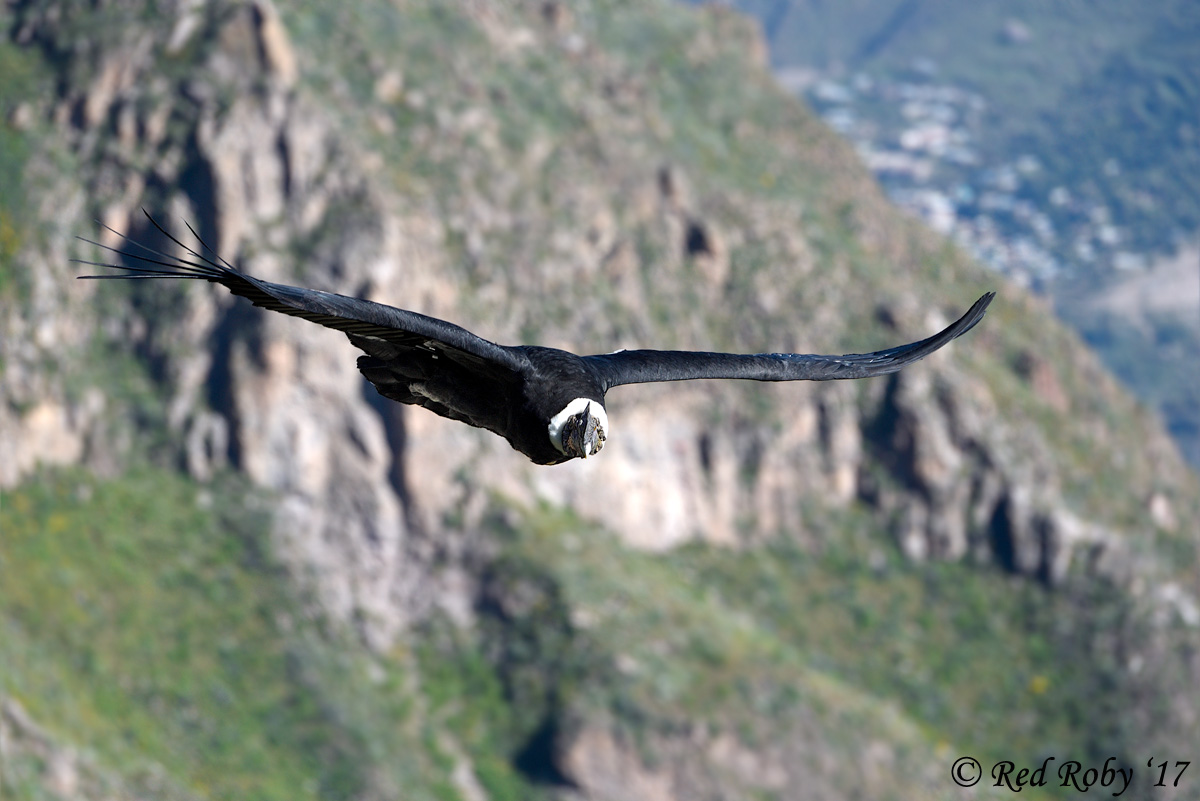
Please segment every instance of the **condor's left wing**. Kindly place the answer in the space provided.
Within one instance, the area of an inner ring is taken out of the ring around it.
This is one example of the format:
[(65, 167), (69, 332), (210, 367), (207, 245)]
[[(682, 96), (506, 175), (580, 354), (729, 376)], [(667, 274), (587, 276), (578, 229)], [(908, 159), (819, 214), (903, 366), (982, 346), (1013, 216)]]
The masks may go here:
[(896, 372), (904, 366), (927, 356), (973, 328), (983, 317), (996, 293), (988, 292), (978, 299), (962, 317), (942, 331), (924, 340), (872, 353), (835, 356), (785, 353), (739, 354), (681, 351), (634, 350), (584, 357), (604, 382), (605, 389), (625, 384), (704, 379), (738, 379), (769, 381), (856, 379)]

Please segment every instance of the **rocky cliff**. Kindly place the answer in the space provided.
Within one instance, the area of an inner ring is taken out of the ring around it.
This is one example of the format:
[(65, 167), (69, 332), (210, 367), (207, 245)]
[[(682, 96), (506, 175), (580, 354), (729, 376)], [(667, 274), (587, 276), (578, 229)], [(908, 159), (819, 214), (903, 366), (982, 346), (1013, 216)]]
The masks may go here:
[[(930, 561), (1024, 582), (1093, 634), (1075, 655), (1117, 659), (1120, 685), (1174, 706), (1162, 731), (1181, 733), (1197, 711), (1183, 693), (1196, 667), (1177, 653), (1198, 623), (1193, 535), (1200, 492), (1155, 418), (1138, 408), (1037, 301), (1007, 286), (983, 326), (945, 352), (891, 379), (824, 386), (715, 384), (630, 386), (610, 394), (611, 437), (600, 460), (535, 468), (494, 436), (379, 399), (354, 369), (355, 349), (337, 333), (255, 309), (210, 287), (83, 283), (69, 258), (105, 258), (75, 234), (119, 246), (111, 228), (159, 248), (165, 244), (140, 213), (148, 208), (182, 236), (186, 219), (216, 251), (252, 275), (375, 299), (458, 322), (497, 342), (531, 342), (596, 353), (626, 347), (851, 352), (918, 338), (942, 326), (996, 279), (894, 212), (847, 149), (769, 81), (757, 31), (723, 9), (687, 10), (664, 4), (476, 2), (453, 8), (434, 3), (102, 2), (90, 6), (31, 0), (6, 5), (5, 161), (16, 165), (2, 205), (0, 485), (18, 492), (73, 464), (106, 481), (148, 464), (204, 487), (223, 476), (240, 476), (270, 507), (270, 549), (307, 615), (353, 631), (366, 660), (417, 682), (437, 664), (395, 655), (467, 637), (494, 668), (502, 697), (519, 707), (522, 676), (535, 676), (537, 721), (508, 733), (526, 748), (496, 747), (541, 791), (592, 798), (729, 798), (751, 787), (773, 797), (801, 797), (801, 772), (821, 762), (821, 738), (858, 729), (810, 710), (785, 726), (702, 724), (651, 692), (648, 730), (563, 686), (619, 683), (649, 657), (632, 656), (571, 585), (571, 558), (528, 531), (585, 531), (652, 572), (661, 552), (748, 554), (784, 542), (817, 555), (868, 538), (863, 565), (901, 553), (906, 576)], [(883, 767), (849, 782), (830, 766), (818, 771), (834, 796), (889, 787), (940, 786), (933, 751), (907, 717), (864, 747)], [(458, 798), (500, 797), (469, 737), (432, 711), (425, 719)], [(617, 655), (608, 679), (582, 679), (552, 660), (586, 640)], [(1078, 609), (1096, 586), (1120, 595), (1128, 616), (1105, 629)], [(839, 716), (877, 716), (861, 687), (832, 694)], [(821, 695), (820, 659), (800, 658), (800, 686)], [(741, 647), (735, 622), (716, 624), (713, 649)], [(7, 706), (8, 727), (41, 732), (16, 706)], [(388, 797), (387, 781), (375, 774), (356, 793)], [(522, 631), (535, 657), (503, 656)], [(682, 599), (677, 613), (699, 629), (706, 625)], [(1123, 744), (1144, 731), (1136, 720), (1120, 732)]]

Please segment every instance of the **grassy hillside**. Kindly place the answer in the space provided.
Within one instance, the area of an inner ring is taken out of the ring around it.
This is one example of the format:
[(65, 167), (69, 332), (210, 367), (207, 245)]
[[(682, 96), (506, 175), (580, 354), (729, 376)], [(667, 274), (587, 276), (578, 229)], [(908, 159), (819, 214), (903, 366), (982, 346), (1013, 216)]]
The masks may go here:
[[(156, 786), (171, 797), (320, 798), (387, 797), (400, 786), (406, 798), (462, 798), (449, 779), (461, 746), (490, 798), (530, 798), (555, 779), (537, 735), (546, 727), (599, 716), (640, 746), (652, 765), (670, 747), (664, 733), (700, 728), (711, 738), (728, 731), (770, 753), (818, 735), (841, 761), (873, 730), (907, 755), (888, 784), (872, 787), (864, 776), (840, 777), (848, 786), (898, 799), (922, 785), (925, 765), (949, 764), (950, 753), (1031, 762), (1051, 746), (1083, 759), (1136, 756), (1111, 690), (1123, 680), (1102, 647), (1113, 621), (1130, 613), (1124, 600), (1093, 586), (1055, 594), (1035, 584), (959, 563), (922, 568), (903, 561), (863, 515), (815, 515), (807, 524), (838, 533), (831, 548), (815, 553), (790, 539), (746, 552), (695, 545), (662, 557), (631, 552), (609, 535), (558, 510), (495, 510), (498, 553), (485, 569), (485, 599), (474, 635), (433, 620), (391, 655), (371, 655), (321, 622), (294, 617), (291, 589), (263, 546), (268, 500), (236, 491), (228, 476), (202, 488), (166, 473), (140, 470), (114, 482), (73, 471), (50, 474), (3, 499), (0, 577), (3, 583), (0, 693), (17, 701), (66, 745), (82, 750), (133, 792)], [(4, 779), (9, 797), (39, 797), (12, 764)], [(809, 769), (821, 774), (820, 752), (799, 750)], [(444, 730), (461, 743), (447, 752)]]
[[(321, 665), (303, 647), (318, 631), (312, 622), (289, 620), (290, 599), (284, 578), (262, 551), (267, 506), (239, 493), (230, 479), (200, 488), (168, 473), (142, 469), (115, 481), (100, 481), (78, 470), (45, 475), (22, 490), (5, 494), (0, 520), (4, 666), (0, 689), (69, 744), (89, 749), (101, 763), (127, 776), (134, 787), (144, 773), (161, 771), (180, 795), (271, 798), (355, 796), (365, 783), (358, 766), (366, 743), (322, 691)], [(396, 698), (395, 712), (401, 721), (403, 707)]]

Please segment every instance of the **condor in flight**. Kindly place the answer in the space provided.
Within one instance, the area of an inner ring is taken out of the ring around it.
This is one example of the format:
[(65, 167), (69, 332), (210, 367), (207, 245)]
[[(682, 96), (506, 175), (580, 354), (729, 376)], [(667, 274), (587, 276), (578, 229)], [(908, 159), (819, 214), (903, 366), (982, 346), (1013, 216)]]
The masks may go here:
[(970, 330), (981, 320), (995, 293), (984, 294), (958, 321), (928, 339), (872, 353), (831, 356), (783, 353), (739, 354), (676, 351), (632, 350), (583, 357), (562, 350), (533, 346), (501, 346), (439, 319), (361, 299), (264, 281), (239, 272), (209, 249), (190, 226), (202, 253), (183, 244), (147, 214), (152, 224), (191, 257), (178, 258), (127, 240), (130, 248), (115, 249), (84, 240), (122, 256), (126, 264), (83, 263), (125, 271), (117, 275), (85, 276), (81, 278), (178, 278), (214, 281), (259, 306), (345, 332), (353, 344), (367, 354), (358, 358), (358, 368), (383, 396), (401, 403), (419, 405), (442, 416), (495, 432), (537, 464), (556, 464), (597, 454), (602, 448), (610, 431), (604, 403), (607, 390), (625, 384), (700, 379), (736, 379), (771, 381), (854, 379), (891, 373), (926, 356)]

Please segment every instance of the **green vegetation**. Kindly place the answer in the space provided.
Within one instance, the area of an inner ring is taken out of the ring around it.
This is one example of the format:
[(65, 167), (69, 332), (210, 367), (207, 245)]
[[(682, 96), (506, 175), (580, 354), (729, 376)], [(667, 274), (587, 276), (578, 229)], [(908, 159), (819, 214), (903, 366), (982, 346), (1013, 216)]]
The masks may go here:
[(621, 55), (626, 76), (654, 75), (650, 128), (668, 158), (702, 181), (701, 187), (714, 185), (776, 197), (817, 198), (824, 186), (808, 164), (783, 158), (769, 134), (786, 129), (797, 138), (819, 123), (772, 84), (758, 79), (742, 45), (750, 46), (753, 31), (743, 20), (730, 16), (705, 20), (698, 16), (667, 13), (648, 18), (642, 9), (628, 7), (606, 14), (598, 23), (597, 39)]
[(878, 520), (858, 512), (812, 511), (807, 523), (826, 532), (830, 545), (817, 553), (787, 539), (745, 552), (695, 544), (662, 557), (629, 551), (616, 545), (610, 536), (561, 512), (542, 508), (509, 533), (509, 547), (526, 558), (539, 558), (558, 582), (576, 617), (588, 622), (576, 641), (593, 650), (602, 642), (609, 662), (593, 672), (599, 680), (581, 690), (589, 702), (606, 704), (633, 729), (663, 730), (704, 720), (714, 728), (764, 736), (814, 713), (831, 736), (850, 735), (839, 704), (885, 709), (898, 708), (916, 733), (909, 745), (928, 754), (941, 741), (982, 757), (1032, 760), (1068, 742), (1091, 758), (1133, 747), (1122, 727), (1119, 671), (1097, 651), (1102, 636), (1130, 611), (1121, 597), (1082, 585), (1057, 594), (999, 572), (956, 563), (917, 567), (903, 559), (880, 531)]
[[(363, 747), (355, 733), (341, 726), (316, 689), (315, 680), (281, 626), (292, 601), (283, 575), (265, 556), (267, 513), (236, 492), (234, 481), (207, 490), (166, 473), (136, 473), (118, 482), (102, 482), (77, 471), (52, 476), (5, 496), (0, 517), (0, 602), (5, 634), (0, 640), (1, 688), (68, 741), (85, 742), (111, 764), (131, 774), (155, 762), (183, 787), (202, 796), (271, 798), (348, 797), (362, 788), (363, 778), (355, 764)], [(214, 489), (223, 499), (220, 511), (209, 510)]]
[[(165, 472), (138, 470), (118, 481), (104, 481), (75, 470), (49, 474), (0, 499), (0, 664), (0, 692), (12, 696), (66, 745), (84, 747), (133, 786), (164, 774), (174, 794), (251, 799), (347, 799), (379, 785), (412, 788), (412, 799), (452, 799), (435, 789), (445, 776), (426, 747), (407, 730), (416, 699), (405, 689), (410, 668), (401, 654), (373, 669), (366, 651), (318, 622), (268, 553), (268, 504), (242, 491), (233, 475), (205, 488)], [(0, 791), (20, 794), (0, 776)]]
[(629, 551), (604, 531), (550, 507), (493, 515), (498, 554), (483, 571), (479, 621), (472, 634), (433, 620), (382, 661), (313, 619), (268, 551), (266, 502), (239, 489), (232, 475), (207, 488), (162, 472), (137, 471), (115, 482), (65, 470), (0, 498), (0, 663), (0, 691), (15, 698), (64, 742), (87, 748), (132, 785), (159, 768), (180, 792), (215, 798), (344, 798), (386, 786), (404, 786), (414, 798), (458, 799), (450, 775), (457, 760), (442, 731), (452, 734), (492, 799), (536, 798), (555, 777), (540, 734), (566, 724), (574, 712), (592, 709), (641, 745), (653, 763), (659, 736), (703, 721), (711, 733), (730, 732), (749, 745), (768, 742), (801, 721), (814, 721), (837, 754), (876, 728), (926, 762), (947, 743), (980, 757), (1033, 760), (1053, 747), (1091, 758), (1132, 749), (1119, 712), (1123, 679), (1098, 644), (1129, 611), (1120, 596), (1083, 585), (1057, 594), (1001, 573), (958, 564), (917, 567), (903, 560), (872, 519), (857, 512), (810, 511), (806, 525), (828, 530), (830, 546), (816, 552), (787, 539), (747, 552), (696, 544), (664, 556)]
[[(441, 724), (462, 735), (481, 781), (498, 798), (529, 798), (529, 785), (509, 763), (514, 708), (500, 696), (501, 677), (472, 645), (444, 662), (417, 662), (405, 648), (380, 660), (335, 628), (326, 627), (270, 555), (268, 500), (245, 492), (233, 474), (204, 487), (162, 471), (137, 470), (117, 481), (101, 481), (79, 470), (49, 473), (0, 499), (0, 692), (17, 700), (62, 743), (86, 749), (134, 788), (153, 775), (165, 775), (173, 794), (213, 798), (350, 798), (403, 786), (406, 798), (454, 799)], [(454, 630), (432, 626), (411, 645), (425, 660)], [(427, 664), (429, 680), (414, 695), (412, 678), (423, 673), (417, 664)], [(0, 791), (26, 796), (1, 776)]]
[[(6, 77), (0, 83), (0, 300), (20, 291), (21, 277), (14, 263), (30, 222), (27, 211), (25, 169), (31, 150), (28, 134), (17, 125), (31, 125), (33, 113), (27, 106), (22, 110), (21, 103), (36, 98), (46, 79), (37, 56), (6, 41), (0, 41), (0, 73)], [(0, 23), (5, 19), (0, 13)]]

